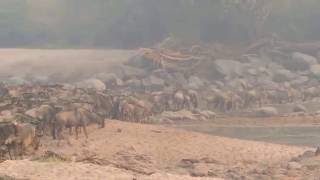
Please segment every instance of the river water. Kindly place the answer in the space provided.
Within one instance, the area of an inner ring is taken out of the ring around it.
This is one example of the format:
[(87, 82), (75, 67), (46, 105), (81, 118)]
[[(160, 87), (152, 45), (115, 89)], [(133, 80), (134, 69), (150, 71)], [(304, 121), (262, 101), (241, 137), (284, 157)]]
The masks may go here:
[(213, 124), (207, 123), (193, 123), (189, 124), (176, 124), (172, 127), (179, 128), (204, 133), (212, 135), (219, 136), (249, 140), (268, 142), (280, 144), (317, 147), (320, 146), (320, 126), (314, 126), (310, 125), (306, 126), (267, 126), (269, 127), (261, 126), (218, 126)]

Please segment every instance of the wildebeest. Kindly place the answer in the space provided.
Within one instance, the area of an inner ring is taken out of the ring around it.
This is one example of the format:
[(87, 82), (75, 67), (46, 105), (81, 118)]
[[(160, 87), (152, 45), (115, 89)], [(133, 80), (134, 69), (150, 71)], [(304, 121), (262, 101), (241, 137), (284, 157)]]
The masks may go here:
[(9, 92), (8, 90), (3, 83), (0, 83), (0, 97), (6, 96)]
[(13, 124), (14, 132), (13, 134), (9, 134), (11, 135), (6, 139), (4, 143), (7, 147), (10, 158), (15, 157), (15, 158), (19, 156), (22, 157), (23, 154), (29, 152), (27, 151), (32, 151), (38, 148), (40, 141), (36, 133), (36, 127), (28, 123), (20, 123), (14, 122)]
[(8, 153), (10, 157), (11, 160), (12, 158), (12, 157), (8, 147), (7, 144), (5, 144), (7, 140), (11, 135), (15, 135), (16, 133), (16, 129), (13, 123), (7, 122), (1, 122), (0, 125), (0, 137), (1, 153), (1, 157), (5, 156)]
[(40, 107), (31, 109), (25, 112), (25, 114), (30, 116), (38, 120), (37, 132), (41, 134), (42, 135), (48, 132), (50, 132), (54, 139), (56, 138), (55, 135), (53, 127), (56, 113), (58, 113), (61, 109), (61, 107), (57, 107), (53, 105), (41, 105)]
[(149, 100), (153, 103), (152, 112), (155, 113), (161, 113), (170, 109), (170, 94), (162, 92), (156, 92), (151, 94), (151, 99)]
[(59, 140), (62, 139), (62, 132), (64, 128), (69, 128), (69, 132), (70, 136), (72, 132), (72, 128), (75, 128), (76, 138), (77, 140), (78, 138), (78, 134), (80, 129), (82, 128), (84, 132), (86, 138), (88, 138), (88, 134), (86, 128), (88, 124), (92, 122), (100, 124), (103, 129), (104, 125), (105, 127), (104, 118), (93, 112), (87, 111), (89, 110), (83, 107), (76, 107), (75, 109), (62, 111), (56, 114), (55, 118), (54, 127), (54, 132), (56, 136), (57, 136)]
[(55, 133), (59, 140), (62, 138), (62, 132), (65, 127), (69, 128), (69, 134), (71, 134), (72, 128), (75, 127), (76, 137), (77, 140), (78, 138), (78, 136), (79, 128), (83, 128), (86, 138), (88, 137), (86, 128), (87, 124), (87, 123), (84, 118), (81, 117), (81, 113), (77, 107), (76, 109), (68, 111), (63, 111), (58, 113), (55, 118), (54, 128), (55, 130), (54, 134)]

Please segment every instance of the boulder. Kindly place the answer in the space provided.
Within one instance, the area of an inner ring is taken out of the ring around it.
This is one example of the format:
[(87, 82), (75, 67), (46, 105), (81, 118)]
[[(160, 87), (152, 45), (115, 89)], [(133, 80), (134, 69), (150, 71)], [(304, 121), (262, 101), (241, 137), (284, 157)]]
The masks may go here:
[(220, 59), (215, 61), (215, 64), (218, 70), (225, 76), (234, 77), (243, 74), (244, 65), (242, 63), (232, 60), (226, 60)]
[(90, 79), (82, 81), (81, 81), (75, 84), (76, 86), (76, 87), (80, 88), (89, 89), (94, 89), (98, 91), (102, 91), (106, 90), (106, 85), (101, 81), (97, 79), (92, 78), (94, 79)]
[(50, 81), (48, 76), (41, 75), (43, 76), (32, 76), (28, 79), (27, 80), (33, 83), (40, 84), (44, 85), (49, 84)]
[(307, 111), (306, 107), (300, 104), (296, 105), (293, 107), (293, 112), (306, 112)]
[(3, 82), (6, 84), (11, 85), (23, 85), (31, 83), (29, 82), (23, 78), (21, 77), (12, 77)]
[(190, 171), (190, 175), (194, 177), (205, 177), (209, 176), (209, 172), (211, 171), (210, 166), (209, 168), (208, 164), (204, 163), (198, 163), (196, 164), (195, 164), (193, 169), (191, 170)]
[(154, 159), (150, 156), (144, 154), (140, 154), (136, 153), (134, 148), (132, 147), (127, 150), (118, 151), (115, 155), (114, 158), (114, 160), (119, 167), (141, 174), (150, 175), (155, 173), (156, 171), (155, 165), (156, 163)]
[(320, 62), (320, 50), (317, 54), (317, 58), (319, 64)]
[(129, 80), (125, 82), (124, 81), (124, 86), (128, 87), (130, 89), (128, 90), (139, 91), (143, 89), (142, 82), (141, 80), (135, 79), (131, 79)]
[(298, 76), (298, 77), (291, 81), (290, 84), (294, 86), (297, 85), (301, 85), (307, 83), (309, 80), (310, 79), (306, 76)]
[(102, 73), (98, 74), (94, 76), (95, 78), (100, 80), (104, 82), (108, 87), (110, 86), (114, 86), (114, 85), (118, 86), (122, 86), (123, 85), (123, 81), (119, 78), (118, 78), (116, 74), (112, 73)]
[(166, 111), (159, 115), (158, 119), (161, 119), (167, 121), (165, 122), (184, 121), (196, 121), (207, 120), (203, 118), (199, 118), (199, 115), (187, 110), (179, 110), (181, 111), (174, 112), (170, 111)]
[(290, 81), (294, 79), (295, 79), (296, 76), (291, 71), (284, 69), (280, 69), (282, 70), (279, 70), (273, 74), (273, 81), (278, 82), (278, 83)]
[(305, 62), (311, 65), (317, 64), (318, 63), (316, 58), (312, 56), (305, 54), (297, 52), (295, 52), (294, 54), (293, 52), (292, 58), (298, 61)]
[(117, 74), (118, 77), (121, 77), (125, 79), (129, 79), (134, 77), (137, 78), (142, 78), (146, 76), (146, 72), (142, 69), (137, 68), (124, 65), (121, 65), (117, 71), (120, 71)]
[(209, 60), (202, 60), (196, 67), (193, 71), (193, 74), (198, 77), (202, 79), (205, 79), (209, 81), (219, 80), (223, 79), (226, 75), (219, 66), (216, 65), (215, 61)]
[(151, 75), (162, 79), (165, 80), (170, 80), (168, 81), (172, 80), (172, 77), (170, 73), (169, 73), (164, 69), (156, 69), (158, 70), (154, 70)]
[(234, 79), (232, 80), (226, 81), (226, 83), (225, 83), (227, 88), (230, 89), (232, 89), (243, 90), (243, 89), (248, 87), (248, 84), (246, 80), (240, 79)]
[(291, 57), (283, 53), (279, 52), (272, 54), (273, 61), (281, 65), (285, 68), (292, 71), (302, 71), (309, 70), (312, 65), (317, 64), (317, 59), (313, 57), (302, 53), (296, 52), (291, 55)]
[(316, 65), (311, 66), (310, 70), (313, 76), (317, 78), (320, 78), (320, 64), (316, 64)]
[(300, 163), (296, 162), (289, 162), (287, 166), (287, 169), (292, 170), (297, 170), (302, 168), (302, 165)]
[(0, 97), (5, 96), (8, 94), (8, 90), (3, 83), (0, 83)]
[(289, 65), (292, 70), (307, 70), (313, 65), (317, 64), (317, 59), (315, 57), (301, 53), (297, 52), (296, 52), (292, 54), (292, 59), (291, 65)]
[(124, 64), (132, 67), (141, 69), (148, 70), (158, 69), (158, 68), (152, 60), (150, 59), (144, 58), (146, 57), (142, 54), (138, 54), (134, 56), (129, 59), (128, 62), (127, 62)]
[(3, 110), (5, 111), (1, 111), (0, 114), (0, 122), (7, 121), (9, 119), (13, 119), (14, 117), (14, 115), (11, 111), (7, 110)]
[(199, 89), (205, 85), (205, 82), (203, 80), (196, 76), (191, 76), (188, 80), (188, 87), (191, 89)]
[(247, 70), (247, 73), (250, 75), (254, 76), (258, 75), (258, 73), (257, 69), (251, 68)]
[(263, 107), (256, 109), (254, 113), (256, 115), (254, 116), (261, 117), (271, 117), (278, 116), (279, 114), (278, 110), (276, 108), (272, 107)]
[(165, 82), (165, 81), (159, 78), (154, 76), (150, 76), (150, 77), (143, 79), (142, 82), (143, 86), (148, 90), (155, 91), (161, 91), (163, 89)]
[(113, 80), (117, 79), (117, 75), (116, 75), (113, 73), (100, 73), (95, 75), (94, 74), (94, 78), (98, 79), (104, 82), (115, 81)]
[(215, 119), (216, 117), (216, 113), (212, 111), (206, 110), (202, 111), (198, 109), (194, 109), (196, 110), (193, 110), (193, 114), (195, 114), (200, 115), (201, 119), (209, 120), (210, 119)]
[(187, 88), (188, 84), (188, 82), (184, 75), (184, 74), (177, 72), (176, 72), (172, 74), (173, 76), (173, 81), (175, 81), (170, 83), (182, 85), (184, 88)]
[(37, 118), (38, 108), (33, 108), (28, 110), (24, 113), (27, 115), (33, 118)]
[(262, 87), (266, 87), (272, 89), (276, 89), (278, 86), (278, 84), (271, 79), (264, 77), (265, 78), (261, 77), (259, 80), (258, 85)]

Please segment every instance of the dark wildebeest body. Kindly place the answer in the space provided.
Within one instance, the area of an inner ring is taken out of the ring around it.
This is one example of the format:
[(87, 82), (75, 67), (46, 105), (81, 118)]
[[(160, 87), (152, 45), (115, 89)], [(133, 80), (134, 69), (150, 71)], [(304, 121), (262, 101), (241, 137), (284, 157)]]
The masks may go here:
[(15, 159), (17, 156), (21, 156), (25, 153), (31, 150), (34, 150), (38, 148), (40, 142), (38, 136), (37, 138), (36, 130), (35, 126), (32, 125), (27, 123), (23, 123), (19, 124), (15, 123), (14, 126), (14, 134), (10, 134), (10, 135), (6, 140), (4, 144), (7, 146), (9, 155), (12, 160), (12, 154), (13, 152)]

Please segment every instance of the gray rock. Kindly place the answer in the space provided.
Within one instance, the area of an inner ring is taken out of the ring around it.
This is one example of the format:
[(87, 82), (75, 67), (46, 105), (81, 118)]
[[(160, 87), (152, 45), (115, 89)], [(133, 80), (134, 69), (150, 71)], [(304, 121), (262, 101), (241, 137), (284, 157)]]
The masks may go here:
[(307, 76), (298, 76), (298, 77), (290, 82), (290, 84), (294, 86), (297, 85), (301, 85), (306, 83), (310, 80), (309, 79)]
[(272, 59), (273, 57), (273, 61), (281, 65), (285, 68), (292, 71), (302, 71), (309, 70), (312, 65), (317, 64), (317, 62), (316, 58), (313, 57), (302, 53), (297, 52), (293, 53), (291, 57), (284, 54), (280, 52), (275, 53), (277, 54), (273, 54)]
[(124, 82), (120, 79), (118, 77), (115, 81), (115, 85), (119, 86), (123, 86)]
[(320, 64), (315, 64), (317, 65), (312, 65), (310, 69), (311, 72), (313, 76), (317, 77), (315, 78), (320, 78)]
[(125, 82), (124, 81), (124, 86), (127, 86), (130, 90), (137, 91), (141, 90), (143, 89), (142, 82), (141, 80), (135, 79), (131, 79), (129, 80)]
[(223, 71), (215, 62), (216, 61), (208, 60), (202, 60), (193, 71), (195, 76), (202, 78), (200, 79), (205, 79), (209, 81), (219, 80), (223, 79), (226, 75)]
[(301, 158), (311, 158), (315, 156), (316, 156), (316, 152), (315, 152), (311, 150), (308, 150), (304, 152), (301, 156)]
[(170, 73), (169, 73), (164, 69), (156, 69), (158, 70), (154, 70), (151, 75), (162, 79), (165, 80), (172, 80), (172, 77)]
[(30, 82), (21, 77), (12, 77), (4, 81), (5, 84), (12, 85), (21, 85), (30, 84)]
[(287, 169), (292, 170), (297, 170), (302, 168), (302, 165), (300, 163), (296, 162), (289, 162), (287, 166)]
[(280, 69), (282, 70), (279, 70), (276, 72), (275, 73), (273, 76), (273, 81), (280, 83), (283, 82), (290, 81), (294, 79), (295, 79), (296, 76), (290, 71), (285, 69)]
[(317, 58), (319, 64), (320, 62), (320, 50), (317, 54)]
[(9, 93), (8, 90), (3, 83), (0, 83), (0, 97), (5, 96)]
[(186, 88), (187, 88), (188, 84), (188, 82), (182, 73), (176, 72), (172, 74), (173, 76), (173, 80), (174, 82), (172, 83), (176, 84), (179, 84)]
[(139, 55), (136, 55), (130, 58), (125, 64), (126, 65), (136, 68), (138, 68), (148, 70), (156, 69), (155, 65), (154, 64), (151, 60), (148, 60), (144, 58), (141, 54), (137, 54)]
[(292, 58), (298, 61), (305, 62), (309, 64), (309, 65), (313, 65), (318, 63), (316, 58), (312, 56), (305, 54), (297, 52), (295, 52), (294, 54), (293, 52)]
[(75, 84), (75, 86), (79, 88), (90, 89), (94, 89), (98, 91), (102, 91), (106, 90), (106, 85), (101, 81), (97, 79), (91, 78), (93, 79), (89, 79), (87, 80), (81, 81)]
[(291, 65), (293, 69), (300, 70), (306, 70), (310, 68), (313, 65), (317, 64), (317, 59), (315, 57), (304, 54), (302, 53), (296, 52), (292, 54), (292, 61)]
[(126, 79), (129, 78), (134, 78), (132, 77), (140, 78), (145, 77), (147, 73), (142, 69), (135, 68), (133, 67), (123, 65), (121, 66), (120, 66), (118, 71), (122, 72), (120, 73), (122, 74), (117, 76), (120, 77), (122, 77)]
[(123, 85), (123, 81), (119, 78), (118, 78), (116, 74), (112, 73), (102, 73), (98, 74), (94, 76), (95, 78), (100, 80), (104, 82), (107, 86), (108, 87), (117, 86), (121, 86)]
[(117, 75), (113, 73), (101, 73), (94, 75), (94, 79), (95, 78), (107, 83), (107, 82), (114, 81), (117, 79)]
[(36, 76), (32, 82), (34, 82), (40, 84), (49, 84), (50, 81), (48, 76)]
[(194, 168), (191, 170), (190, 175), (194, 177), (204, 177), (208, 176), (208, 175), (211, 170), (209, 166), (207, 165), (209, 164), (203, 163), (196, 163), (198, 164), (194, 164)]
[(256, 109), (254, 113), (255, 113), (255, 116), (260, 117), (271, 117), (278, 116), (279, 114), (278, 110), (276, 108), (272, 107), (263, 107)]
[(216, 65), (218, 70), (224, 75), (226, 76), (233, 77), (243, 74), (244, 69), (244, 65), (242, 63), (232, 60), (226, 60), (220, 59), (215, 61), (215, 65)]
[(258, 70), (260, 73), (268, 73), (268, 71), (266, 67), (259, 67)]
[(256, 76), (258, 73), (257, 69), (256, 69), (251, 68), (247, 70), (248, 74), (251, 75)]
[(199, 89), (205, 85), (204, 81), (198, 77), (194, 76), (191, 76), (188, 81), (188, 87), (191, 89)]
[(248, 87), (248, 84), (246, 80), (242, 79), (233, 79), (235, 80), (227, 81), (226, 82), (226, 86), (230, 88), (239, 90), (243, 89), (242, 90)]
[(307, 111), (306, 107), (300, 104), (296, 105), (293, 107), (293, 112), (307, 112)]
[(163, 89), (165, 82), (165, 81), (159, 78), (154, 76), (151, 76), (147, 78), (142, 80), (142, 83), (144, 87), (148, 90), (155, 91), (159, 91)]
[(207, 111), (203, 111), (197, 112), (206, 119), (215, 119), (217, 117), (216, 113), (212, 111), (206, 110)]

